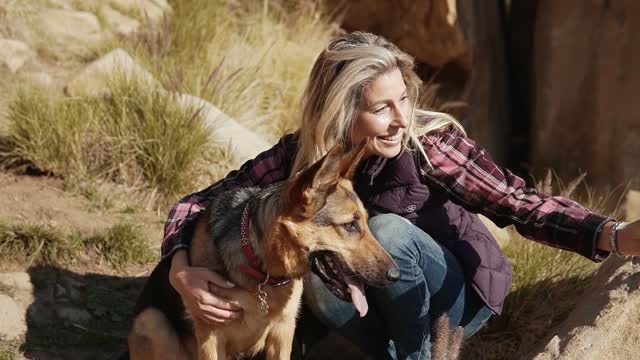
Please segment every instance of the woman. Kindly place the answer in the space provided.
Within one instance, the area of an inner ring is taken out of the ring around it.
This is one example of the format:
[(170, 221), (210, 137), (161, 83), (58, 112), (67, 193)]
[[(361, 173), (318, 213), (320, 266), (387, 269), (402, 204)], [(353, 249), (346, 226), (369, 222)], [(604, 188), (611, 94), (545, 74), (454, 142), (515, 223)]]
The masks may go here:
[(187, 255), (191, 226), (207, 204), (207, 198), (239, 186), (263, 186), (292, 176), (322, 157), (332, 145), (339, 143), (348, 148), (367, 138), (373, 139), (354, 179), (355, 188), (370, 214), (370, 227), (375, 237), (392, 256), (400, 268), (401, 280), (385, 289), (371, 289), (366, 293), (373, 313), (360, 320), (351, 305), (335, 299), (314, 276), (307, 282), (305, 298), (314, 315), (374, 356), (385, 354), (400, 359), (430, 359), (429, 344), (432, 320), (445, 312), (453, 326), (463, 326), (465, 336), (473, 335), (493, 314), (500, 314), (511, 280), (510, 266), (491, 235), (475, 213), (482, 213), (500, 226), (514, 225), (522, 235), (552, 246), (574, 251), (595, 261), (602, 261), (612, 251), (626, 255), (640, 254), (640, 222), (625, 224), (595, 213), (566, 198), (547, 196), (525, 186), (525, 182), (508, 171), (495, 165), (487, 153), (467, 137), (461, 125), (448, 114), (416, 109), (420, 81), (414, 72), (413, 59), (386, 40), (373, 34), (354, 32), (333, 40), (314, 63), (302, 101), (302, 120), (299, 132), (285, 136), (275, 145), (210, 187), (182, 199), (172, 208), (165, 229), (163, 256), (173, 256), (170, 280), (191, 313), (205, 321), (222, 322), (237, 318), (241, 310), (208, 291), (208, 286), (229, 287), (235, 286), (218, 274), (188, 266)]

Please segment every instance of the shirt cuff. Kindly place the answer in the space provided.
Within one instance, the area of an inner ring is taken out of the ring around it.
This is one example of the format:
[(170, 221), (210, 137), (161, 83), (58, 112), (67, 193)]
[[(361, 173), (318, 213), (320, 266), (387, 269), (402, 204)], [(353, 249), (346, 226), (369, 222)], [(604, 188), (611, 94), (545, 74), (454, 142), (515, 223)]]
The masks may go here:
[(615, 219), (611, 217), (603, 216), (599, 215), (595, 215), (590, 221), (595, 222), (599, 222), (594, 232), (592, 239), (592, 250), (591, 254), (590, 259), (595, 262), (601, 262), (607, 258), (610, 254), (610, 251), (602, 250), (597, 248), (597, 242), (600, 235), (604, 227), (604, 225), (610, 221), (615, 221)]

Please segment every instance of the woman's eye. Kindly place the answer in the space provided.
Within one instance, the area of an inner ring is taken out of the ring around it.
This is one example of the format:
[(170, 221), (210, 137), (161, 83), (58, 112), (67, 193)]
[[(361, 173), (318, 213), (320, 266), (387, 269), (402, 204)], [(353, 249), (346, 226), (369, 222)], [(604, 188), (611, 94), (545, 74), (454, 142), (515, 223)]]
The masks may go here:
[(386, 106), (384, 107), (374, 111), (374, 114), (379, 114), (381, 113), (389, 107)]
[(400, 101), (404, 101), (408, 99), (408, 95), (407, 97), (406, 95), (400, 99)]

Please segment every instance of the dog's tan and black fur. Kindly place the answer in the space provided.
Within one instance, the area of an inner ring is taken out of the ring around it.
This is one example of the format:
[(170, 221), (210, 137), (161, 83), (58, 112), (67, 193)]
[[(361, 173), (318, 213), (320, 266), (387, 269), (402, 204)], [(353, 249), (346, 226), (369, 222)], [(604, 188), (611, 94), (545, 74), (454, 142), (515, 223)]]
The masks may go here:
[[(396, 280), (399, 274), (392, 259), (375, 240), (368, 228), (366, 211), (354, 191), (350, 179), (364, 151), (364, 146), (345, 155), (337, 145), (322, 159), (308, 169), (289, 180), (262, 189), (252, 188), (233, 190), (214, 198), (205, 213), (195, 225), (189, 254), (192, 266), (205, 267), (230, 278), (238, 286), (230, 289), (210, 288), (218, 295), (231, 300), (243, 308), (242, 318), (213, 326), (191, 318), (168, 280), (170, 260), (162, 260), (150, 276), (138, 303), (129, 342), (129, 357), (136, 360), (183, 359), (228, 359), (240, 354), (253, 354), (264, 350), (267, 359), (290, 359), (295, 322), (302, 293), (302, 277), (310, 271), (315, 271), (335, 295), (347, 301), (353, 300), (353, 280), (372, 286), (385, 286)], [(248, 205), (250, 222), (249, 237), (256, 254), (262, 261), (262, 271), (272, 277), (294, 279), (285, 285), (266, 287), (268, 314), (262, 309), (258, 294), (258, 280), (237, 269), (246, 260), (241, 249), (241, 219), (244, 207)]]

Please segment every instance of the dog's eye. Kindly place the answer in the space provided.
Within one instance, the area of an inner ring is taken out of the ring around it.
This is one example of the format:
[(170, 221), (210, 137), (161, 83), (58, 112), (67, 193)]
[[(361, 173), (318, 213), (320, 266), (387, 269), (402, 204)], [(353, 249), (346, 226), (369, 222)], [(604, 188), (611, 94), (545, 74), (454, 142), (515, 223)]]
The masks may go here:
[(358, 222), (354, 220), (355, 221), (349, 222), (351, 223), (342, 224), (342, 226), (346, 231), (351, 233), (355, 233), (359, 231), (359, 226)]

